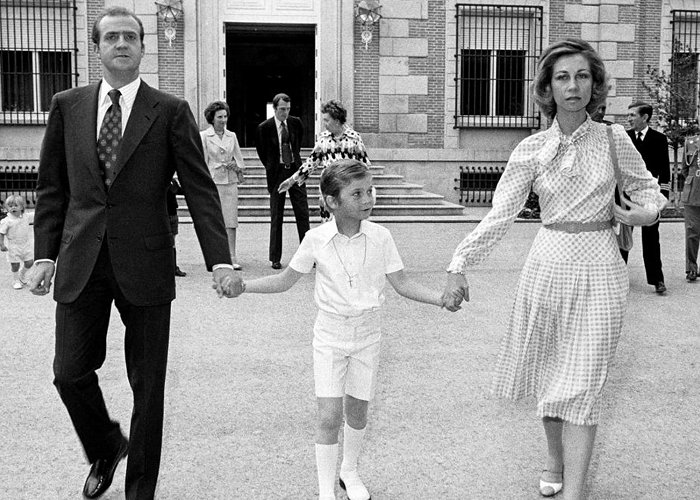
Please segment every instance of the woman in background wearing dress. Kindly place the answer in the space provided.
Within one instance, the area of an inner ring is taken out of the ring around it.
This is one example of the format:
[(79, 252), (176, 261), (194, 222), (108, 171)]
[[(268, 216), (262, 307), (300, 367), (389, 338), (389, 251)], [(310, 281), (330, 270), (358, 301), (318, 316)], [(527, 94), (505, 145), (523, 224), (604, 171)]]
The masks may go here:
[(627, 269), (621, 257), (612, 227), (614, 220), (637, 226), (655, 223), (666, 201), (622, 126), (611, 125), (623, 180), (623, 188), (632, 200), (630, 211), (623, 211), (612, 202), (616, 183), (606, 125), (592, 121), (589, 115), (605, 102), (609, 86), (602, 59), (585, 40), (569, 39), (554, 43), (542, 54), (533, 86), (534, 99), (544, 114), (553, 122), (550, 128), (524, 139), (513, 151), (494, 195), (492, 209), (480, 224), (458, 245), (449, 266), (445, 294), (466, 293), (468, 286), (464, 275), (466, 268), (483, 260), (514, 222), (531, 189), (539, 195), (543, 226), (536, 235), (520, 277), (508, 329), (501, 344), (493, 388), (494, 393), (509, 400), (533, 395), (537, 400), (537, 415), (542, 419), (547, 442), (548, 456), (540, 480), (540, 494), (551, 497), (563, 489), (565, 500), (584, 499), (584, 487), (599, 417), (601, 395), (621, 331), (629, 287)]
[(204, 116), (210, 127), (200, 132), (206, 162), (219, 194), (225, 223), (233, 266), (235, 270), (243, 269), (238, 262), (236, 250), (236, 235), (238, 224), (238, 184), (244, 168), (243, 157), (235, 133), (226, 129), (229, 112), (229, 106), (223, 101), (214, 101), (208, 105), (204, 112)]

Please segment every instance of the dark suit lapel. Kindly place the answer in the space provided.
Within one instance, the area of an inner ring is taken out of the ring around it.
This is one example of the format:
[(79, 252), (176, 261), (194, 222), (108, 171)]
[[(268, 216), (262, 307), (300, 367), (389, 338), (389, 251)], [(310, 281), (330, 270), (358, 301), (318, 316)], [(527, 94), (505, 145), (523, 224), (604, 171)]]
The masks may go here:
[(72, 121), (70, 133), (74, 141), (82, 146), (76, 150), (79, 157), (79, 163), (87, 166), (88, 169), (96, 181), (100, 186), (104, 187), (104, 182), (99, 164), (97, 153), (97, 113), (99, 92), (100, 84), (95, 84), (84, 88), (86, 89), (76, 101), (73, 106), (74, 111), (78, 119)]
[(146, 83), (142, 81), (136, 96), (121, 142), (116, 164), (114, 168), (114, 176), (118, 176), (124, 165), (126, 164), (145, 135), (150, 128), (157, 114), (154, 108), (158, 103), (151, 89)]
[(272, 140), (274, 147), (274, 151), (275, 165), (279, 163), (280, 150), (280, 146), (277, 126), (274, 117), (271, 120), (270, 126), (272, 135)]

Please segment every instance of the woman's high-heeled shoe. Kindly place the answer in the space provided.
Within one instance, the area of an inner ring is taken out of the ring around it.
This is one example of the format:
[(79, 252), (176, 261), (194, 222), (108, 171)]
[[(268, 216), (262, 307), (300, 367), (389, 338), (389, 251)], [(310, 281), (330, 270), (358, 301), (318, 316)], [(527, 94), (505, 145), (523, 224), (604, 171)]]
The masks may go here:
[[(563, 472), (552, 472), (545, 469), (540, 477), (539, 484), (539, 490), (541, 495), (545, 497), (551, 497), (555, 495), (560, 492), (563, 488)], [(551, 476), (558, 477), (559, 481), (557, 482), (550, 482), (543, 479), (545, 473), (549, 473)]]

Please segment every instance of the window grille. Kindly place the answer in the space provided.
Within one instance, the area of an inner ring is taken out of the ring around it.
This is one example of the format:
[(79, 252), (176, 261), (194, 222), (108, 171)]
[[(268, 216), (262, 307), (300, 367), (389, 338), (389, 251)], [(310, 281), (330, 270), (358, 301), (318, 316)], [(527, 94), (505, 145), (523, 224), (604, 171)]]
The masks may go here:
[(454, 179), (457, 184), (454, 189), (459, 191), (460, 199), (460, 203), (469, 206), (488, 206), (491, 204), (494, 192), (503, 172), (504, 167), (500, 166), (459, 166), (459, 179)]
[(505, 127), (540, 128), (540, 114), (531, 98), (530, 88), (535, 72), (537, 60), (542, 51), (542, 7), (493, 5), (457, 4), (456, 23), (456, 93), (455, 128), (472, 127)]
[(45, 124), (52, 96), (57, 92), (77, 85), (78, 74), (76, 68), (77, 50), (76, 0), (0, 0), (0, 123), (11, 124)]
[(672, 113), (682, 119), (697, 119), (698, 107), (699, 75), (698, 66), (699, 62), (700, 28), (700, 11), (674, 10), (672, 14), (673, 38), (673, 50), (671, 59), (672, 105)]

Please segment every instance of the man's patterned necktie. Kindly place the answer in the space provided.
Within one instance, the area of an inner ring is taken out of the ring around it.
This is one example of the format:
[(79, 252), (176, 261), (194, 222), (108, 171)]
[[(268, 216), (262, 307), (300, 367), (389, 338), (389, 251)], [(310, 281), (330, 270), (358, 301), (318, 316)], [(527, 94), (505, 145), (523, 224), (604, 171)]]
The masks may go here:
[(287, 128), (285, 122), (281, 122), (281, 147), (282, 163), (288, 166), (292, 164), (293, 162), (292, 150), (291, 150), (289, 133)]
[(119, 90), (112, 89), (108, 94), (112, 102), (105, 115), (100, 130), (98, 138), (97, 147), (99, 162), (102, 172), (104, 181), (107, 188), (111, 186), (115, 175), (114, 170), (119, 149), (119, 145), (122, 137), (122, 112), (119, 103), (119, 98), (121, 94)]

